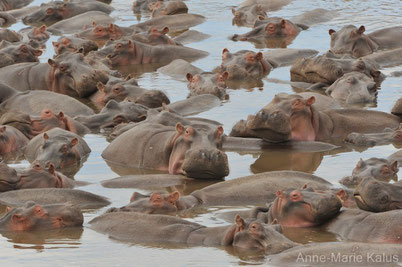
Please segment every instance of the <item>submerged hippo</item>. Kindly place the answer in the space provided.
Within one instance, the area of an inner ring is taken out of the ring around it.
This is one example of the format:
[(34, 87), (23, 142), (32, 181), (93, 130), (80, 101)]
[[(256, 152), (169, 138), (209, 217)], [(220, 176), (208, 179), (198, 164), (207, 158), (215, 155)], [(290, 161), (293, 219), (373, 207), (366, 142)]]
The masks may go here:
[[(352, 109), (330, 109), (318, 110), (313, 105), (316, 100), (315, 95), (305, 100), (301, 96), (290, 99), (281, 97), (276, 95), (273, 100), (255, 115), (250, 115), (246, 122), (239, 122), (244, 126), (246, 134), (264, 139), (273, 142), (281, 142), (289, 140), (308, 141), (319, 141), (339, 138), (343, 138), (351, 132), (368, 133), (382, 132), (385, 127), (394, 128), (399, 126), (400, 120), (397, 116), (383, 112), (375, 111)], [(372, 119), (367, 121), (367, 116)]]
[(36, 160), (45, 165), (49, 162), (53, 163), (57, 170), (61, 170), (63, 172), (67, 169), (72, 168), (74, 172), (79, 169), (84, 159), (91, 151), (91, 150), (83, 139), (79, 136), (71, 132), (58, 128), (54, 128), (46, 132), (42, 135), (37, 136), (31, 140), (26, 148), (24, 153), (27, 159), (31, 162)]
[(367, 211), (376, 212), (381, 212), (398, 209), (402, 209), (402, 185), (400, 182), (392, 184), (385, 182), (380, 181), (372, 177), (366, 177), (362, 179), (362, 180), (354, 190), (354, 197), (359, 208)]
[(236, 10), (232, 8), (232, 13), (234, 16), (232, 20), (232, 25), (251, 27), (253, 27), (255, 23), (255, 22), (259, 17), (263, 18), (267, 18), (267, 14), (266, 12), (261, 5), (250, 5), (242, 7), (241, 7)]
[(188, 8), (186, 4), (182, 1), (168, 1), (166, 2), (162, 1), (158, 1), (155, 3), (151, 3), (149, 6), (150, 11), (152, 11), (151, 15), (153, 16), (151, 17), (157, 17), (177, 14), (188, 13)]
[(82, 51), (84, 55), (88, 54), (90, 51), (94, 51), (98, 50), (98, 45), (94, 42), (90, 40), (87, 40), (75, 37), (61, 37), (56, 41), (58, 42), (52, 42), (56, 55), (63, 54), (61, 53), (68, 52), (75, 52), (80, 51), (80, 49), (84, 50)]
[(356, 132), (351, 133), (345, 138), (345, 142), (350, 143), (357, 146), (365, 146), (369, 147), (372, 146), (389, 144), (391, 143), (398, 146), (402, 144), (402, 123), (398, 128), (394, 130), (389, 128), (384, 129), (383, 133), (368, 134), (354, 133)]
[(357, 185), (361, 182), (363, 178), (367, 177), (371, 177), (377, 180), (384, 181), (397, 180), (397, 173), (399, 170), (398, 161), (388, 161), (387, 159), (377, 158), (374, 157), (366, 160), (360, 159), (356, 166), (352, 172), (352, 176), (348, 176), (341, 179), (340, 183), (346, 186), (353, 186)]
[(104, 40), (102, 41), (113, 40), (118, 40), (124, 37), (127, 37), (134, 33), (132, 28), (119, 26), (115, 24), (111, 23), (107, 26), (102, 24), (100, 25), (95, 22), (94, 21), (93, 25), (75, 34), (76, 37), (81, 38), (88, 40), (97, 41)]
[(170, 244), (175, 243), (180, 243), (190, 245), (217, 246), (231, 246), (243, 249), (271, 254), (280, 252), (295, 245), (278, 231), (279, 227), (264, 224), (257, 220), (248, 220), (237, 216), (234, 224), (226, 226), (214, 227), (206, 227), (202, 225), (171, 216), (161, 215), (152, 215), (130, 212), (114, 212), (104, 214), (90, 221), (91, 227), (95, 231), (106, 234), (111, 238), (123, 241), (138, 242), (147, 244), (158, 243)]
[(193, 75), (191, 73), (187, 73), (186, 77), (189, 82), (187, 86), (190, 90), (189, 97), (197, 95), (206, 94), (210, 94), (214, 95), (223, 100), (228, 98), (228, 95), (226, 93), (226, 85), (225, 81), (228, 79), (229, 73), (225, 71), (221, 74), (219, 73), (213, 74), (215, 73), (208, 73), (204, 72), (199, 74)]
[(34, 90), (47, 90), (76, 97), (84, 97), (89, 95), (97, 90), (96, 85), (99, 81), (105, 83), (108, 79), (108, 75), (102, 71), (96, 70), (92, 66), (85, 62), (83, 54), (79, 53), (65, 53), (54, 59), (49, 59), (47, 63), (20, 63), (0, 69), (0, 78), (2, 82), (21, 91)]
[(11, 126), (4, 126), (0, 125), (0, 155), (21, 151), (28, 143), (28, 138), (22, 133), (17, 129)]
[(109, 162), (137, 168), (155, 169), (167, 171), (171, 174), (185, 174), (190, 177), (205, 179), (221, 179), (229, 174), (228, 162), (226, 154), (220, 150), (222, 145), (223, 127), (219, 126), (214, 129), (205, 125), (193, 126), (184, 126), (180, 123), (176, 123), (176, 128), (153, 123), (144, 123), (139, 127), (135, 127), (116, 138), (102, 153), (102, 157)]
[(167, 34), (169, 32), (169, 28), (165, 27), (161, 30), (159, 30), (155, 27), (150, 27), (147, 34), (132, 34), (131, 39), (139, 42), (154, 46), (159, 45), (181, 45), (170, 38)]
[(331, 51), (336, 54), (350, 54), (357, 58), (371, 54), (378, 50), (398, 48), (402, 46), (402, 26), (397, 26), (378, 30), (366, 35), (364, 26), (357, 27), (353, 25), (348, 25), (337, 31), (330, 29), (329, 34), (331, 38)]
[(82, 226), (83, 222), (83, 216), (80, 210), (70, 204), (41, 205), (29, 200), (23, 207), (14, 208), (3, 216), (0, 220), (0, 231), (23, 231), (46, 230), (78, 226)]

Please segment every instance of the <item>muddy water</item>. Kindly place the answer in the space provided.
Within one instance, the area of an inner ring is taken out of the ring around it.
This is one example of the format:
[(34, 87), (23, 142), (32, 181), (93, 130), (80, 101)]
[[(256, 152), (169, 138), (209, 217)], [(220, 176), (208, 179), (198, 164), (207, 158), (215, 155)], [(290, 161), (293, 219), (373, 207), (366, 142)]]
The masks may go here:
[[(29, 233), (0, 235), (0, 266), (40, 265), (45, 266), (55, 266), (71, 264), (83, 266), (229, 266), (253, 264), (258, 265), (270, 265), (267, 257), (244, 255), (229, 249), (201, 247), (170, 247), (123, 243), (111, 239), (88, 228), (88, 221), (105, 211), (108, 207), (98, 210), (88, 210), (84, 212), (85, 220), (83, 229), (71, 229), (41, 233)], [(228, 153), (231, 174), (225, 179), (234, 179), (241, 176), (272, 170), (298, 170), (316, 174), (336, 184), (340, 178), (350, 174), (359, 158), (386, 157), (397, 150), (393, 145), (371, 148), (361, 152), (343, 148), (327, 153), (293, 153), (289, 151), (268, 151), (252, 154)], [(320, 7), (336, 11), (339, 15), (331, 21), (313, 26), (309, 30), (301, 32), (289, 47), (296, 48), (312, 48), (324, 53), (329, 47), (328, 28), (338, 29), (347, 24), (365, 25), (368, 32), (381, 28), (402, 24), (400, 0), (389, 1), (385, 0), (374, 1), (310, 0), (295, 0), (293, 3), (269, 15), (289, 18), (311, 9)], [(233, 42), (228, 40), (228, 36), (235, 33), (244, 33), (250, 29), (234, 27), (231, 23), (232, 17), (231, 8), (240, 4), (241, 0), (226, 1), (206, 0), (186, 0), (191, 12), (207, 16), (207, 21), (193, 29), (212, 35), (209, 39), (188, 46), (210, 52), (208, 57), (193, 63), (198, 67), (208, 71), (220, 64), (222, 49), (226, 47), (231, 51), (246, 49), (257, 50), (252, 44), (245, 42)], [(262, 87), (245, 89), (229, 90), (230, 99), (219, 107), (199, 115), (222, 122), (227, 134), (235, 122), (255, 112), (271, 100), (274, 95), (279, 92), (293, 93), (292, 88), (287, 85), (271, 83), (264, 79)], [(81, 189), (108, 197), (115, 206), (121, 206), (127, 203), (133, 190), (129, 189), (108, 189), (101, 186), (100, 181), (118, 176), (124, 172), (110, 169), (100, 155), (108, 144), (103, 135), (87, 135), (85, 139), (93, 151), (74, 179), (91, 183)], [(144, 73), (138, 77), (139, 84), (144, 88), (164, 90), (172, 101), (184, 99), (188, 93), (185, 83), (172, 80), (156, 72)], [(368, 109), (389, 111), (396, 99), (402, 96), (402, 79), (388, 77), (383, 83), (378, 95), (378, 104)], [(212, 207), (182, 214), (188, 220), (211, 226), (227, 224), (216, 216), (223, 211), (236, 210), (232, 208)], [(298, 242), (311, 242), (336, 241), (337, 237), (318, 228), (301, 231), (286, 230), (285, 235)], [(117, 20), (117, 24), (125, 26), (137, 23), (139, 18), (133, 16), (131, 9), (132, 0), (113, 0), (112, 4), (116, 10), (112, 14)], [(268, 78), (289, 80), (289, 66), (272, 71)], [(209, 184), (200, 182), (176, 187), (184, 194)], [(41, 58), (42, 62), (53, 56), (51, 43), (58, 37), (52, 37), (47, 44), (47, 49)], [(402, 68), (396, 67), (382, 70), (386, 74)], [(26, 166), (29, 162), (24, 161), (13, 164), (13, 166)], [(23, 24), (19, 23), (12, 26), (16, 30), (23, 28)], [(39, 4), (47, 1), (35, 0), (32, 4)], [(4, 212), (4, 207), (0, 207), (0, 214)], [(148, 191), (137, 190), (144, 193)]]

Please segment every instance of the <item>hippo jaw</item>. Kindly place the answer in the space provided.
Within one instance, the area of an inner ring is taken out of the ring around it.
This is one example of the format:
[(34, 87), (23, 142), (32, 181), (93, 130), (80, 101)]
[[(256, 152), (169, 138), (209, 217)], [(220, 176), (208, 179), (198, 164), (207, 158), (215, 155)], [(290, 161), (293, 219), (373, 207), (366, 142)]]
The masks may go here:
[(193, 149), (186, 152), (181, 169), (188, 177), (203, 179), (221, 179), (229, 174), (229, 168), (227, 156), (224, 152), (218, 149), (214, 149), (210, 150), (205, 149), (195, 150)]
[(257, 113), (257, 116), (250, 116), (247, 120), (246, 127), (255, 132), (257, 136), (265, 140), (272, 142), (285, 142), (291, 140), (290, 118), (283, 114), (279, 113), (275, 113), (269, 114), (266, 111), (262, 110)]

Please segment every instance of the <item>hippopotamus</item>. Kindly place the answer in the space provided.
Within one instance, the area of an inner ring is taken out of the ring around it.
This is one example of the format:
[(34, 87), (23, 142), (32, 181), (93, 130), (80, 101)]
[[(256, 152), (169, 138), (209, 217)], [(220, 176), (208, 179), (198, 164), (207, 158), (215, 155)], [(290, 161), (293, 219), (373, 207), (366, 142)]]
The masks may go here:
[(81, 38), (95, 41), (99, 41), (101, 40), (106, 41), (111, 39), (114, 40), (118, 40), (126, 36), (130, 36), (133, 32), (133, 29), (126, 27), (119, 26), (115, 24), (111, 23), (107, 26), (102, 24), (98, 25), (95, 21), (92, 26), (85, 29), (75, 34), (75, 36)]
[(402, 98), (399, 98), (394, 105), (391, 111), (391, 113), (398, 116), (402, 118)]
[(340, 101), (345, 102), (348, 104), (363, 103), (372, 103), (376, 102), (377, 91), (377, 87), (375, 82), (369, 77), (365, 74), (360, 72), (351, 72), (345, 74), (340, 78), (335, 81), (332, 85), (328, 87), (325, 91), (326, 94)]
[(24, 148), (28, 143), (29, 139), (22, 133), (17, 129), (11, 126), (7, 125), (0, 125), (0, 155), (3, 155), (8, 153), (17, 152)]
[(239, 8), (252, 5), (261, 5), (264, 10), (269, 11), (274, 11), (278, 10), (292, 2), (292, 0), (269, 0), (271, 1), (263, 0), (244, 0), (239, 6)]
[(171, 45), (181, 45), (170, 38), (167, 34), (169, 32), (169, 28), (165, 27), (161, 30), (159, 30), (155, 27), (150, 27), (150, 28), (147, 34), (132, 34), (131, 39), (139, 42), (154, 46), (157, 45), (166, 45), (164, 44)]
[(188, 8), (186, 4), (182, 1), (166, 1), (168, 2), (162, 1), (158, 1), (149, 5), (149, 8), (152, 13), (151, 14), (153, 18), (168, 15), (173, 15), (177, 14), (188, 13)]
[(226, 85), (225, 80), (229, 77), (229, 73), (225, 71), (221, 74), (219, 73), (213, 74), (215, 73), (210, 73), (204, 72), (200, 74), (192, 75), (191, 73), (187, 73), (186, 77), (189, 82), (190, 83), (186, 86), (190, 89), (190, 93), (188, 97), (191, 97), (196, 95), (205, 94), (211, 94), (216, 96), (221, 99), (228, 99), (229, 96), (226, 93)]
[(109, 100), (108, 102), (102, 109), (98, 114), (87, 116), (82, 116), (80, 115), (73, 118), (77, 121), (81, 123), (93, 131), (97, 131), (102, 127), (107, 127), (114, 126), (123, 122), (131, 122), (129, 121), (137, 122), (142, 121), (146, 118), (148, 107), (128, 101), (118, 102), (114, 100)]
[(25, 149), (24, 154), (27, 160), (31, 162), (36, 160), (43, 164), (53, 163), (57, 170), (60, 170), (62, 173), (69, 174), (76, 172), (81, 166), (86, 157), (91, 151), (86, 142), (79, 136), (69, 131), (64, 130), (60, 128), (55, 128), (35, 137), (30, 141)]
[(230, 37), (231, 40), (236, 41), (249, 41), (258, 44), (262, 43), (269, 48), (275, 48), (280, 47), (285, 48), (295, 39), (302, 29), (302, 28), (290, 21), (282, 18), (276, 17), (271, 17), (258, 22), (252, 31), (240, 35), (236, 34)]
[(363, 210), (374, 212), (383, 212), (398, 209), (402, 209), (402, 198), (401, 200), (402, 192), (402, 185), (400, 182), (392, 184), (385, 182), (380, 181), (372, 177), (368, 176), (361, 180), (361, 181), (357, 186), (354, 191), (354, 197), (359, 208)]
[[(319, 141), (342, 138), (342, 139), (352, 132), (367, 133), (374, 133), (381, 132), (385, 127), (396, 128), (400, 125), (400, 120), (397, 116), (383, 112), (378, 111), (351, 109), (329, 109), (319, 110), (312, 106), (315, 102), (316, 98), (312, 95), (309, 99), (304, 99), (299, 96), (292, 99), (286, 98), (282, 98), (276, 94), (273, 100), (255, 115), (250, 115), (245, 123), (243, 120), (239, 123), (244, 125), (246, 134), (250, 134), (255, 137), (263, 138), (265, 140), (273, 142), (281, 142), (290, 140), (307, 141)], [(368, 121), (364, 119), (368, 117), (372, 119)], [(238, 129), (238, 126), (233, 127)]]
[(402, 27), (398, 26), (378, 30), (366, 35), (365, 32), (365, 28), (363, 25), (358, 28), (353, 25), (348, 25), (337, 31), (330, 29), (329, 34), (331, 38), (331, 51), (336, 54), (350, 54), (357, 58), (371, 54), (378, 50), (391, 49), (398, 48), (402, 46)]
[[(139, 127), (135, 127), (119, 136), (103, 151), (102, 156), (108, 162), (115, 163), (137, 168), (155, 169), (167, 171), (171, 174), (185, 174), (190, 177), (204, 179), (221, 179), (229, 174), (227, 155), (221, 150), (223, 131), (222, 125), (214, 128), (203, 125), (187, 127), (178, 122), (175, 127), (152, 123), (144, 123)], [(144, 141), (140, 143), (131, 142), (132, 139)]]
[(0, 167), (2, 175), (1, 180), (0, 192), (4, 192), (12, 190), (16, 190), (34, 188), (73, 188), (75, 184), (73, 180), (68, 178), (62, 174), (55, 171), (55, 168), (53, 164), (49, 164), (48, 168), (44, 168), (39, 162), (33, 162), (30, 167), (23, 169), (15, 169), (8, 167), (5, 163), (0, 163)]
[(29, 42), (32, 46), (37, 47), (45, 48), (45, 44), (50, 37), (50, 32), (47, 31), (47, 26), (43, 25), (39, 27), (31, 27), (25, 28), (20, 30), (19, 33), (20, 34), (24, 36), (24, 40), (28, 41), (29, 39)]
[(0, 194), (0, 203), (3, 205), (13, 207), (18, 207), (24, 205), (25, 202), (30, 201), (34, 201), (39, 204), (43, 205), (60, 204), (70, 203), (80, 209), (95, 209), (103, 207), (109, 205), (110, 203), (105, 197), (81, 190), (64, 188), (34, 188), (32, 189), (26, 189), (14, 190), (6, 192)]
[(22, 40), (22, 36), (16, 32), (8, 29), (0, 29), (0, 41), (4, 41), (3, 40), (10, 42), (18, 42)]
[(246, 6), (239, 8), (236, 10), (232, 8), (232, 15), (233, 13), (234, 17), (232, 20), (232, 25), (251, 27), (253, 27), (255, 23), (256, 20), (260, 17), (264, 19), (268, 17), (267, 13), (266, 12), (261, 5), (248, 5), (250, 6)]
[(159, 0), (137, 0), (133, 2), (133, 6), (132, 6), (134, 14), (135, 13), (141, 13), (143, 11), (150, 11), (150, 5), (157, 2)]
[(90, 97), (91, 101), (95, 103), (95, 105), (102, 107), (111, 100), (116, 100), (114, 101), (121, 102), (127, 98), (131, 101), (145, 106), (151, 108), (161, 107), (163, 103), (168, 104), (170, 103), (170, 101), (166, 94), (161, 91), (157, 90), (150, 90), (144, 89), (139, 87), (137, 81), (129, 76), (127, 76), (126, 79), (114, 78), (110, 78), (106, 84), (98, 83), (98, 91)]
[(161, 45), (153, 46), (135, 41), (129, 40), (127, 41), (120, 42), (115, 45), (112, 53), (107, 56), (110, 61), (111, 66), (115, 67), (122, 66), (141, 64), (157, 63), (166, 65), (175, 59), (182, 58), (180, 59), (191, 60), (189, 61), (204, 57), (208, 55), (208, 53), (203, 51), (191, 48), (180, 46), (167, 46)]
[(0, 78), (2, 82), (21, 91), (34, 90), (47, 90), (76, 97), (84, 97), (89, 95), (97, 90), (96, 85), (99, 81), (106, 83), (108, 79), (107, 73), (95, 69), (84, 60), (84, 55), (80, 53), (64, 53), (53, 59), (48, 59), (48, 63), (22, 63), (2, 68), (0, 71)]
[(94, 111), (83, 103), (69, 96), (56, 93), (49, 91), (42, 91), (44, 90), (19, 92), (14, 89), (3, 84), (0, 84), (0, 88), (2, 92), (4, 99), (0, 98), (1, 102), (0, 109), (3, 113), (10, 110), (16, 110), (23, 113), (31, 115), (40, 115), (44, 109), (49, 109), (58, 114), (61, 112), (67, 116), (72, 117), (79, 115), (93, 115)]
[(0, 11), (7, 11), (15, 9), (18, 9), (28, 5), (29, 4), (34, 0), (1, 0), (0, 3)]
[(345, 142), (350, 143), (357, 146), (361, 146), (368, 147), (372, 146), (389, 144), (391, 143), (398, 146), (402, 144), (402, 124), (396, 129), (392, 129), (388, 128), (384, 129), (384, 131), (380, 133), (371, 134), (351, 133), (345, 138)]
[(48, 205), (41, 205), (32, 201), (27, 201), (24, 206), (12, 209), (1, 218), (0, 219), (0, 231), (5, 232), (18, 232), (23, 231), (46, 230), (56, 229), (68, 227), (82, 226), (83, 222), (83, 215), (79, 209), (69, 203)]
[(52, 32), (54, 34), (58, 35), (69, 34), (73, 34), (83, 30), (89, 27), (93, 26), (94, 22), (98, 24), (100, 23), (108, 25), (114, 22), (114, 19), (107, 14), (103, 12), (99, 11), (89, 11), (64, 20), (58, 22), (48, 27), (48, 31)]
[(106, 234), (110, 237), (122, 241), (138, 242), (148, 244), (159, 244), (163, 243), (168, 244), (176, 244), (180, 243), (190, 245), (217, 246), (231, 246), (243, 249), (271, 254), (279, 252), (288, 248), (293, 247), (295, 243), (286, 238), (279, 232), (280, 228), (277, 226), (264, 224), (257, 220), (248, 220), (237, 216), (234, 224), (226, 226), (210, 227), (206, 227), (197, 223), (191, 222), (172, 216), (147, 214), (131, 212), (112, 212), (97, 217), (90, 221), (91, 229)]
[(11, 44), (3, 48), (0, 48), (0, 56), (1, 60), (0, 67), (3, 67), (18, 63), (27, 62), (37, 62), (39, 61), (38, 57), (42, 55), (42, 50), (33, 48), (33, 47), (28, 44), (19, 44), (15, 45)]
[(402, 233), (398, 223), (402, 218), (402, 210), (394, 210), (378, 213), (374, 213), (356, 209), (345, 209), (339, 213), (339, 215), (325, 225), (325, 229), (330, 232), (335, 233), (343, 240), (376, 243), (402, 243)]
[(61, 53), (68, 52), (76, 52), (81, 50), (82, 48), (84, 56), (85, 55), (87, 55), (90, 51), (94, 51), (98, 50), (98, 46), (94, 41), (73, 37), (61, 37), (56, 41), (58, 42), (52, 42), (56, 55), (63, 54)]
[(347, 176), (338, 181), (342, 184), (346, 186), (355, 186), (359, 184), (363, 178), (368, 177), (372, 177), (377, 180), (384, 181), (397, 180), (397, 173), (399, 170), (398, 161), (388, 161), (387, 159), (377, 158), (374, 157), (366, 160), (360, 159), (356, 166), (352, 172), (352, 176)]
[(340, 78), (346, 73), (357, 71), (365, 74), (376, 82), (379, 87), (385, 78), (385, 76), (378, 70), (379, 66), (375, 61), (368, 59), (360, 59), (356, 60), (352, 59), (342, 59), (334, 58), (331, 53), (329, 53), (313, 58), (301, 58), (294, 63), (290, 70), (291, 80), (296, 82), (321, 83), (330, 85)]
[(33, 24), (46, 23), (49, 25), (53, 24), (59, 21), (73, 17), (89, 11), (99, 11), (108, 14), (113, 11), (112, 7), (106, 4), (95, 1), (86, 1), (72, 2), (58, 1), (54, 1), (49, 3), (41, 5), (40, 9), (23, 18), (22, 21), (26, 24)]
[(269, 74), (272, 68), (276, 66), (276, 64), (264, 58), (261, 52), (256, 53), (252, 51), (246, 50), (241, 50), (234, 53), (230, 53), (228, 49), (224, 48), (222, 54), (222, 61), (221, 65), (217, 67), (214, 71), (215, 72), (223, 74), (225, 71), (228, 72), (228, 79), (233, 80), (259, 80), (263, 78)]

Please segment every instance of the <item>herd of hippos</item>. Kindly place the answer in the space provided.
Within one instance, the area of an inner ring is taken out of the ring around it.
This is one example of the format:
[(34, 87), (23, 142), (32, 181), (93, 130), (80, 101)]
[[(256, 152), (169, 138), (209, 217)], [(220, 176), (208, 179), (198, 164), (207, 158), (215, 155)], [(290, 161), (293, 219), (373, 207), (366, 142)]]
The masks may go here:
[[(183, 1), (138, 0), (132, 5), (135, 13), (152, 13), (150, 20), (126, 28), (113, 24), (111, 1), (80, 0), (54, 1), (38, 6), (30, 6), (31, 0), (0, 0), (0, 24), (6, 27), (20, 20), (32, 26), (16, 32), (6, 28), (0, 29), (0, 150), (3, 160), (0, 165), (0, 203), (9, 207), (0, 221), (0, 231), (29, 231), (83, 226), (82, 209), (103, 207), (111, 204), (106, 198), (73, 188), (78, 184), (72, 178), (82, 165), (91, 150), (82, 137), (88, 133), (104, 133), (111, 142), (101, 155), (110, 164), (169, 172), (165, 177), (147, 175), (157, 183), (164, 183), (170, 179), (222, 179), (230, 173), (226, 149), (242, 150), (253, 149), (258, 150), (271, 143), (284, 143), (302, 147), (317, 147), (328, 149), (345, 142), (357, 147), (402, 143), (402, 98), (397, 99), (390, 113), (348, 107), (349, 104), (376, 102), (377, 89), (385, 78), (380, 68), (402, 63), (402, 25), (366, 33), (364, 26), (346, 26), (337, 30), (329, 30), (331, 45), (327, 53), (317, 56), (317, 51), (306, 49), (278, 49), (276, 53), (244, 50), (233, 52), (225, 48), (222, 53), (222, 63), (211, 72), (206, 72), (190, 64), (194, 60), (207, 56), (206, 52), (183, 46), (208, 37), (192, 29), (172, 38), (166, 33), (181, 31), (202, 23), (205, 17), (188, 12), (188, 6)], [(90, 222), (90, 228), (118, 240), (147, 243), (178, 243), (207, 246), (232, 246), (237, 249), (259, 251), (272, 256), (272, 261), (293, 263), (300, 252), (310, 254), (318, 251), (324, 255), (335, 251), (346, 253), (353, 251), (395, 254), (402, 260), (402, 193), (402, 183), (388, 183), (395, 178), (402, 160), (401, 150), (385, 159), (375, 158), (359, 161), (352, 174), (339, 182), (346, 187), (338, 188), (320, 177), (296, 171), (282, 171), (268, 172), (216, 183), (181, 197), (178, 192), (155, 192), (149, 195), (134, 193), (126, 206), (110, 209)], [(233, 11), (233, 24), (253, 28), (248, 33), (230, 36), (230, 40), (252, 42), (261, 47), (285, 47), (303, 30), (330, 17), (326, 10), (313, 10), (289, 20), (267, 15), (267, 11), (278, 9), (288, 4), (291, 0), (246, 0)], [(236, 83), (256, 83), (267, 76), (272, 69), (290, 64), (291, 85), (308, 91), (296, 94), (279, 93), (258, 112), (235, 124), (230, 134), (226, 135), (221, 124), (216, 121), (188, 116), (215, 107), (228, 97), (225, 89)], [(142, 89), (132, 76), (123, 77), (118, 69), (130, 66), (149, 66), (176, 79), (188, 81), (188, 99), (172, 103), (163, 91)], [(233, 223), (227, 226), (208, 227), (173, 216), (185, 209), (216, 205), (222, 206), (257, 205), (252, 210), (225, 214), (225, 219)], [(324, 224), (327, 230), (350, 242), (298, 244), (283, 236), (281, 227), (310, 227)], [(41, 64), (38, 59), (51, 35), (61, 36), (53, 45), (56, 55)], [(114, 188), (142, 182), (118, 178), (102, 182), (102, 186)], [(5, 163), (22, 156), (32, 164), (24, 169), (12, 168)]]

